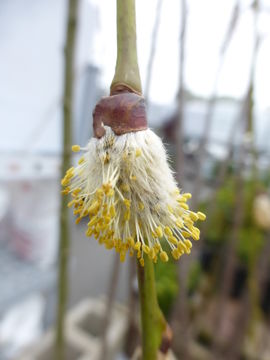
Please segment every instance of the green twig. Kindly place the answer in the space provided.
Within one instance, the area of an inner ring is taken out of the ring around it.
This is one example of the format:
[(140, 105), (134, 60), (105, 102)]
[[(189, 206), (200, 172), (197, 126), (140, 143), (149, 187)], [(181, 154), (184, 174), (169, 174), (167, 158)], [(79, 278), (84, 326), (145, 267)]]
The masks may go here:
[(141, 83), (138, 65), (137, 56), (136, 33), (135, 1), (136, 0), (117, 0), (117, 57), (115, 73), (111, 86), (111, 94), (115, 93), (124, 89), (128, 89), (130, 91), (141, 94)]
[(146, 256), (144, 260), (144, 267), (141, 266), (139, 262), (137, 262), (137, 268), (138, 278), (140, 297), (141, 315), (142, 331), (142, 338), (143, 360), (156, 360), (157, 356), (158, 350), (161, 344), (162, 334), (164, 333), (166, 326), (166, 322), (157, 302), (156, 289), (155, 284), (154, 267), (153, 262)]
[[(73, 86), (73, 72), (74, 52), (76, 32), (76, 23), (78, 4), (78, 0), (69, 0), (68, 5), (68, 14), (67, 31), (65, 51), (65, 62), (64, 85), (63, 114), (63, 145), (62, 168), (62, 177), (64, 177), (66, 170), (71, 166), (71, 157), (72, 127), (72, 118)], [(57, 321), (56, 328), (55, 351), (55, 359), (59, 360), (63, 360), (65, 356), (65, 343), (64, 324), (68, 293), (68, 265), (70, 242), (69, 220), (68, 222), (69, 213), (67, 205), (68, 198), (63, 195), (61, 204), (59, 257), (58, 284), (58, 298)]]

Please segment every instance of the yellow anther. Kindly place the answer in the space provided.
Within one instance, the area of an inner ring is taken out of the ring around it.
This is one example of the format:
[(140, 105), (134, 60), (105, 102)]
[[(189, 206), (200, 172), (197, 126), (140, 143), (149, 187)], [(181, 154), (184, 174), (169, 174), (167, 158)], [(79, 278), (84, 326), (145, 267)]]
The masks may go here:
[(113, 205), (111, 205), (109, 211), (110, 215), (112, 218), (115, 217), (116, 213), (115, 206)]
[(171, 253), (174, 259), (177, 260), (179, 259), (181, 255), (180, 251), (176, 248), (174, 249), (173, 249)]
[(120, 254), (120, 261), (122, 262), (126, 261), (125, 260), (126, 253), (121, 251)]
[(141, 258), (141, 251), (138, 251), (137, 253), (137, 257), (138, 259)]
[(177, 187), (173, 192), (174, 195), (179, 195), (180, 193), (180, 191)]
[(160, 243), (156, 243), (154, 244), (154, 248), (156, 252), (157, 253), (161, 248), (161, 247)]
[(128, 184), (122, 184), (121, 186), (121, 190), (125, 192), (129, 192), (130, 190), (130, 188)]
[(187, 248), (190, 249), (192, 246), (192, 244), (190, 240), (185, 240), (184, 242)]
[(108, 239), (105, 244), (107, 245), (105, 245), (106, 249), (110, 250), (111, 249), (115, 246), (114, 245), (112, 241), (108, 241)]
[(127, 242), (130, 246), (131, 247), (133, 248), (135, 244), (133, 237), (131, 237), (131, 236), (127, 238)]
[(98, 211), (100, 207), (100, 202), (96, 200), (97, 201), (94, 201), (88, 209), (89, 213), (92, 214), (97, 214)]
[(191, 220), (195, 222), (195, 220), (196, 222), (199, 218), (198, 214), (194, 213), (195, 212), (190, 212), (189, 217), (190, 215)]
[(160, 253), (160, 257), (161, 261), (166, 262), (168, 261), (168, 256), (166, 252), (165, 251), (161, 251)]
[(138, 157), (142, 155), (142, 150), (139, 148), (137, 148), (135, 152), (136, 157)]
[(134, 250), (132, 249), (130, 249), (129, 255), (131, 258), (134, 254)]
[(88, 223), (87, 225), (90, 227), (94, 225), (98, 222), (98, 217), (96, 216), (94, 216)]
[(154, 249), (153, 246), (150, 250), (149, 255), (149, 257), (153, 260), (156, 256), (156, 254)]
[(110, 161), (110, 155), (107, 153), (106, 153), (103, 158), (103, 163), (106, 164)]
[(64, 186), (68, 185), (70, 181), (70, 179), (66, 177), (64, 177), (61, 181), (61, 185)]
[(66, 176), (70, 176), (74, 174), (74, 172), (75, 168), (73, 167), (72, 167), (66, 171)]
[(125, 198), (123, 201), (126, 207), (129, 208), (130, 208), (131, 202), (131, 201)]
[(189, 232), (185, 231), (181, 231), (181, 233), (184, 238), (188, 238), (192, 236), (191, 235)]
[(144, 244), (142, 247), (143, 252), (146, 252), (144, 253), (149, 254), (150, 250), (149, 246), (148, 246)]
[(187, 252), (188, 249), (187, 248), (185, 244), (181, 241), (179, 242), (178, 243), (177, 247), (180, 252)]
[(180, 218), (176, 220), (175, 223), (178, 228), (183, 228), (184, 224), (182, 218), (181, 220)]
[(204, 221), (206, 219), (206, 215), (205, 214), (201, 212), (197, 212), (197, 214), (200, 220)]
[(193, 228), (192, 234), (192, 238), (195, 240), (199, 240), (200, 236), (200, 234), (199, 230), (197, 229), (198, 231), (194, 230), (197, 228), (194, 229)]
[(73, 211), (74, 216), (75, 215), (80, 214), (80, 213), (82, 210), (83, 209), (79, 208)]
[(102, 185), (102, 189), (103, 189), (105, 194), (107, 195), (109, 191), (110, 191), (112, 187), (110, 183), (106, 183)]
[(141, 258), (139, 260), (141, 266), (144, 267), (144, 260), (145, 259)]
[(113, 189), (110, 189), (106, 195), (109, 197), (112, 197), (114, 194), (115, 193)]
[(63, 195), (67, 195), (69, 193), (70, 189), (68, 186), (67, 188), (61, 191), (61, 192)]
[(139, 202), (139, 204), (138, 202), (139, 208), (141, 211), (144, 210), (145, 206), (144, 206), (143, 202)]
[(193, 196), (192, 195), (191, 193), (186, 193), (182, 194), (183, 197), (187, 199), (189, 199)]
[(167, 205), (167, 207), (170, 213), (173, 213), (174, 212), (173, 208), (169, 205)]
[(155, 231), (157, 235), (159, 238), (163, 236), (163, 231), (161, 226), (157, 226), (159, 227), (156, 227)]
[(81, 188), (77, 188), (73, 190), (72, 195), (76, 196), (80, 193), (78, 192), (81, 192)]
[(81, 157), (78, 162), (79, 165), (80, 163), (80, 165), (85, 162), (85, 158), (83, 157)]
[(87, 234), (85, 235), (89, 237), (93, 234), (93, 230), (90, 228), (88, 228), (85, 234)]
[(164, 228), (164, 233), (168, 236), (173, 236), (173, 233), (171, 229), (167, 226)]
[(168, 241), (173, 244), (176, 245), (178, 244), (178, 241), (176, 237), (174, 236), (170, 236), (169, 238), (168, 236)]
[(75, 224), (79, 224), (82, 219), (81, 217), (78, 217), (75, 222)]
[(189, 208), (188, 204), (187, 204), (184, 202), (179, 202), (179, 204), (183, 209), (188, 210), (189, 210)]
[(71, 201), (66, 205), (70, 208), (73, 206), (74, 203), (75, 205), (76, 201), (75, 199)]
[(134, 175), (131, 175), (130, 178), (132, 181), (136, 181), (137, 179), (138, 178)]
[(104, 219), (105, 224), (109, 224), (111, 220), (111, 217), (109, 216), (105, 216)]
[(134, 249), (138, 251), (141, 249), (141, 242), (137, 241), (134, 246)]
[(73, 145), (72, 147), (72, 151), (75, 152), (79, 152), (80, 150), (80, 146), (78, 145)]

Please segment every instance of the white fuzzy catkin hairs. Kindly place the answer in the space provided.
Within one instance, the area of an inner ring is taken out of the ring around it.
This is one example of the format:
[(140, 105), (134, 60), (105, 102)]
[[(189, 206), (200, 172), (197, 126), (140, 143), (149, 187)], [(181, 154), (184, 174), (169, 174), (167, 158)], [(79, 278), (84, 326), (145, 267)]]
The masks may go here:
[[(206, 219), (203, 213), (190, 211), (186, 201), (192, 196), (188, 193), (180, 193), (168, 163), (165, 149), (160, 138), (149, 129), (125, 134), (117, 136), (109, 126), (105, 126), (105, 135), (99, 139), (92, 138), (85, 149), (81, 149), (78, 145), (73, 146), (73, 151), (84, 151), (83, 155), (80, 159), (78, 165), (68, 170), (61, 184), (66, 188), (61, 193), (72, 195), (73, 199), (67, 206), (74, 207), (74, 215), (77, 215), (76, 223), (80, 222), (83, 217), (89, 217), (86, 234), (88, 236), (93, 236), (108, 249), (114, 248), (120, 255), (120, 260), (124, 261), (127, 251), (131, 256), (136, 252), (141, 265), (144, 266), (144, 256), (147, 256), (155, 262), (160, 258), (164, 262), (168, 261), (167, 249), (169, 248), (173, 257), (178, 260), (183, 253), (189, 254), (192, 246), (190, 239), (199, 240), (200, 230), (194, 226), (194, 222)], [(166, 242), (169, 246), (164, 246)]]

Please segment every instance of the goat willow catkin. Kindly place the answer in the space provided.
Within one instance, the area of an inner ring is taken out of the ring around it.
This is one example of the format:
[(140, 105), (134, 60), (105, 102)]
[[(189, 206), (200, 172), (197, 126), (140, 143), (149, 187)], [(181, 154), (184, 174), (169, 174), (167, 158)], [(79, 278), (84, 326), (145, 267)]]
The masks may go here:
[[(92, 236), (108, 249), (115, 249), (120, 255), (120, 260), (124, 262), (127, 252), (131, 257), (136, 253), (141, 265), (144, 266), (144, 257), (147, 256), (155, 262), (160, 258), (164, 262), (168, 261), (168, 255), (164, 246), (167, 241), (173, 258), (178, 259), (184, 254), (189, 254), (192, 246), (190, 239), (199, 240), (200, 230), (193, 224), (198, 220), (205, 220), (205, 214), (189, 210), (187, 202), (192, 194), (180, 192), (168, 163), (166, 151), (159, 137), (147, 127), (143, 108), (138, 109), (138, 105), (142, 98), (135, 94), (119, 94), (104, 99), (98, 104), (94, 113), (94, 136), (84, 149), (75, 144), (71, 150), (83, 152), (77, 166), (68, 170), (62, 182), (64, 187), (63, 194), (70, 194), (73, 198), (67, 206), (74, 208), (77, 224), (85, 217), (89, 218), (86, 232), (86, 236)], [(133, 97), (127, 104), (125, 99)], [(115, 97), (119, 97), (120, 101), (115, 101)]]

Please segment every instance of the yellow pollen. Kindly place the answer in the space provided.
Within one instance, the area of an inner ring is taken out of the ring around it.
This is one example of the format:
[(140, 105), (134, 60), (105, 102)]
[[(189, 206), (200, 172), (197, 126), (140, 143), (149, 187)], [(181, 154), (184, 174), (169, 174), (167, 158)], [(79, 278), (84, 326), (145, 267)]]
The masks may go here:
[(181, 233), (183, 236), (183, 237), (187, 238), (191, 237), (191, 234), (189, 232), (185, 231), (181, 231)]
[(173, 212), (174, 212), (172, 207), (169, 205), (167, 207), (169, 211), (169, 212), (173, 214)]
[(111, 205), (109, 211), (110, 214), (112, 218), (115, 217), (116, 213), (114, 205)]
[(159, 238), (163, 236), (163, 232), (161, 226), (157, 226), (159, 227), (156, 227), (155, 231), (157, 235)]
[(173, 234), (172, 230), (167, 226), (164, 228), (164, 233), (168, 236), (172, 236)]
[(190, 193), (186, 193), (182, 194), (183, 197), (187, 199), (188, 199), (192, 198), (192, 194)]
[(69, 193), (70, 189), (68, 186), (67, 188), (61, 191), (61, 192), (63, 195), (67, 195)]
[(79, 165), (80, 163), (80, 165), (85, 162), (85, 161), (84, 157), (81, 157), (78, 162)]
[(142, 248), (143, 252), (146, 252), (144, 253), (149, 254), (150, 250), (149, 246), (145, 245), (143, 245)]
[(176, 245), (178, 244), (178, 241), (176, 237), (174, 236), (170, 236), (169, 238), (168, 236), (168, 241), (173, 244)]
[(79, 224), (79, 222), (83, 219), (80, 217), (76, 219), (75, 224)]
[(203, 221), (206, 219), (206, 215), (205, 214), (201, 212), (197, 212), (197, 214), (200, 220)]
[(173, 249), (171, 253), (174, 259), (177, 260), (178, 260), (181, 255), (181, 254), (177, 248), (176, 248), (174, 249)]
[(96, 200), (96, 202), (95, 200), (93, 204), (92, 202), (92, 204), (88, 209), (89, 213), (92, 214), (96, 214), (98, 211), (100, 207), (100, 202)]
[(67, 204), (68, 207), (71, 208), (76, 201), (75, 199), (71, 201)]
[(125, 257), (126, 253), (121, 251), (120, 254), (120, 261), (123, 262), (125, 261)]
[(161, 251), (160, 254), (160, 258), (162, 262), (168, 262), (168, 256), (166, 252), (165, 251)]
[(72, 195), (74, 195), (74, 196), (78, 195), (81, 190), (81, 188), (77, 188), (73, 190)]
[(130, 178), (132, 181), (136, 181), (137, 179), (138, 178), (134, 175), (130, 176)]
[(133, 237), (131, 237), (131, 236), (127, 238), (127, 242), (130, 246), (131, 247), (133, 248), (135, 244)]
[(190, 215), (191, 220), (195, 221), (194, 222), (198, 220), (199, 218), (198, 214), (194, 213), (195, 212), (190, 212), (189, 217)]
[(188, 204), (187, 204), (184, 202), (179, 202), (180, 205), (183, 209), (188, 210), (189, 210), (189, 208)]
[(130, 190), (130, 188), (128, 184), (122, 184), (121, 186), (121, 190), (123, 190), (125, 192), (129, 192)]
[(110, 189), (106, 195), (109, 197), (112, 197), (114, 194), (114, 190), (112, 189)]
[(177, 219), (175, 223), (178, 228), (182, 228), (184, 225), (183, 221), (181, 219)]
[(126, 207), (129, 208), (130, 208), (131, 201), (127, 199), (124, 199), (123, 201)]
[(75, 152), (79, 152), (81, 148), (80, 147), (79, 145), (73, 145), (72, 147), (72, 151)]
[(134, 249), (138, 251), (141, 249), (141, 242), (137, 241), (134, 246)]
[(141, 258), (139, 260), (141, 266), (144, 267), (144, 260), (145, 259)]

